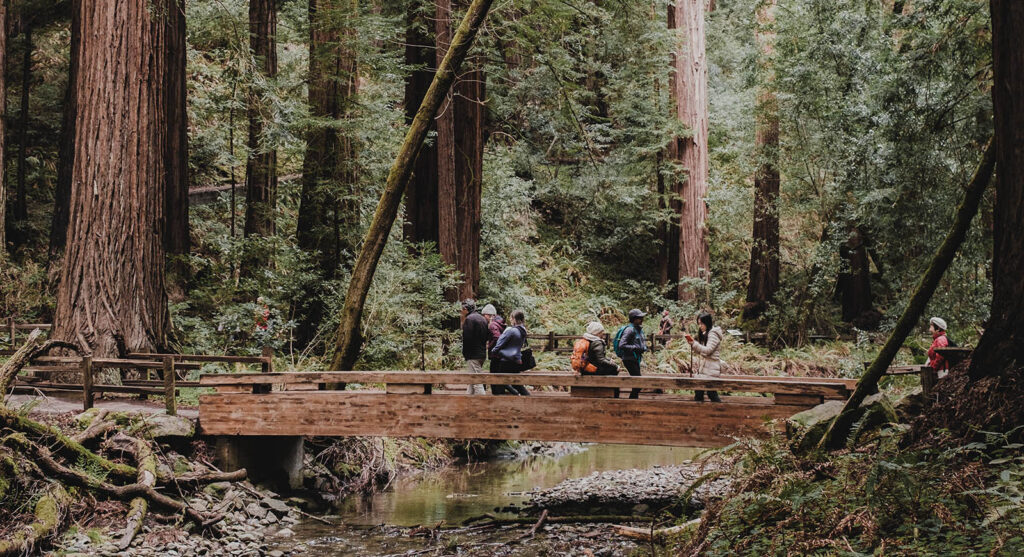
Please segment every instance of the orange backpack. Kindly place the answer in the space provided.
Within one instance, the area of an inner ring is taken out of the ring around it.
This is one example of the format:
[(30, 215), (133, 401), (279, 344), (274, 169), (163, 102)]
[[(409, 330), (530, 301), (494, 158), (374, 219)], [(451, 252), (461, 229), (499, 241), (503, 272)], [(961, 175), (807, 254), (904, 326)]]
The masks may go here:
[(597, 370), (596, 366), (588, 362), (588, 357), (590, 345), (590, 341), (584, 338), (581, 338), (575, 341), (571, 358), (571, 367), (576, 373), (587, 374), (594, 374)]

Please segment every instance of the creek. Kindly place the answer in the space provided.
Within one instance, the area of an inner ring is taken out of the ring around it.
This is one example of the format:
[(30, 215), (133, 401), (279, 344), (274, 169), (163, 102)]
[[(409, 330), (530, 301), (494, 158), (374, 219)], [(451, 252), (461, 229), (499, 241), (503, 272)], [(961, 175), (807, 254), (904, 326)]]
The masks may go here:
[[(399, 555), (431, 547), (430, 540), (403, 535), (409, 527), (422, 526), (430, 527), (440, 524), (457, 525), (465, 519), (487, 513), (508, 517), (527, 502), (529, 490), (551, 488), (563, 480), (583, 477), (595, 472), (679, 465), (699, 454), (702, 449), (671, 447), (596, 444), (571, 447), (571, 451), (560, 456), (534, 456), (503, 458), (448, 467), (444, 469), (400, 478), (383, 491), (364, 496), (352, 496), (345, 501), (338, 514), (329, 518), (340, 526), (331, 526), (307, 519), (294, 526), (295, 536), (277, 547), (307, 555)], [(488, 544), (500, 545), (522, 533), (523, 529), (505, 531), (507, 536), (491, 532), (477, 536), (470, 534), (461, 535), (456, 543), (475, 544), (478, 549)], [(445, 541), (434, 539), (433, 544), (443, 548)], [(543, 537), (539, 535), (533, 543), (545, 543)]]

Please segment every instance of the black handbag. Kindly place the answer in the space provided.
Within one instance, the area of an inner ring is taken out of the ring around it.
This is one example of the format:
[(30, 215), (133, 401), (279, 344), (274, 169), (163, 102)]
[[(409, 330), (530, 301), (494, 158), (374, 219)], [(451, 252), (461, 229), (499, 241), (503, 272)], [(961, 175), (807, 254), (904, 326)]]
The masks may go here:
[(517, 367), (519, 372), (526, 371), (535, 368), (537, 364), (531, 348), (529, 347), (527, 338), (525, 328), (522, 328), (523, 335), (523, 347), (521, 351), (521, 365)]

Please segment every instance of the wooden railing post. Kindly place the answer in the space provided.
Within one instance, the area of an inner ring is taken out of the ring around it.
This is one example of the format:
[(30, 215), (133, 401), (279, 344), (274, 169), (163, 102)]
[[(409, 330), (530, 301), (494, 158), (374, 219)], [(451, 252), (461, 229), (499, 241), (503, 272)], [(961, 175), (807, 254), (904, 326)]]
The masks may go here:
[(83, 390), (83, 410), (86, 411), (92, 408), (94, 404), (93, 383), (92, 356), (84, 356), (81, 361), (82, 380)]
[(273, 351), (272, 347), (268, 346), (264, 346), (262, 350), (262, 356), (263, 360), (261, 364), (261, 371), (264, 373), (271, 373), (273, 370)]
[(548, 334), (547, 351), (554, 351), (556, 347), (555, 333), (552, 329)]
[(16, 326), (15, 321), (13, 316), (8, 318), (9, 331), (10, 339), (10, 344), (12, 348), (15, 347), (16, 342), (15, 338), (16, 330)]
[(171, 356), (165, 356), (163, 359), (163, 370), (165, 407), (167, 415), (176, 415), (176, 372), (174, 358)]
[(922, 366), (920, 373), (920, 377), (923, 396), (927, 399), (930, 398), (930, 395), (937, 381), (937, 371), (930, 366)]

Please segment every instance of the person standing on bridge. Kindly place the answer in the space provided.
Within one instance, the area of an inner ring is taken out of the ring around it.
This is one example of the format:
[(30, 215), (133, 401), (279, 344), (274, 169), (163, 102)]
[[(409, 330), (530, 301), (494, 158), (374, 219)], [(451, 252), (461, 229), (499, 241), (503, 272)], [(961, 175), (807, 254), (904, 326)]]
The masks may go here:
[[(506, 328), (490, 351), (492, 361), (491, 368), (491, 373), (518, 373), (522, 370), (523, 360), (522, 350), (526, 342), (527, 332), (525, 325), (525, 312), (521, 309), (515, 309), (510, 316), (510, 326)], [(491, 385), (491, 392), (495, 395), (509, 394), (514, 395), (529, 396), (529, 391), (523, 385)]]
[[(483, 373), (483, 365), (486, 354), (486, 345), (489, 337), (488, 320), (476, 311), (476, 305), (474, 299), (467, 299), (462, 302), (462, 308), (464, 319), (462, 330), (463, 334), (463, 341), (462, 352), (466, 362), (466, 371), (473, 373)], [(467, 395), (487, 394), (483, 384), (470, 384), (467, 388)]]
[(601, 321), (593, 321), (587, 325), (586, 333), (582, 337), (590, 342), (587, 351), (587, 363), (595, 365), (596, 370), (593, 375), (605, 376), (608, 375), (617, 375), (619, 371), (618, 367), (606, 354), (605, 330)]
[[(712, 314), (703, 310), (697, 317), (697, 321), (699, 330), (697, 340), (687, 333), (686, 339), (690, 344), (692, 350), (702, 356), (702, 362), (697, 374), (712, 376), (720, 376), (721, 370), (720, 349), (724, 334), (721, 328), (713, 325)], [(718, 391), (707, 391), (709, 398), (712, 402), (721, 402)], [(695, 401), (703, 401), (705, 392), (701, 390), (695, 390)]]
[[(639, 309), (631, 309), (628, 313), (629, 323), (621, 328), (617, 332), (614, 346), (616, 353), (621, 359), (630, 376), (640, 376), (643, 353), (647, 351), (646, 340), (642, 328), (643, 321), (646, 314)], [(629, 396), (630, 399), (638, 399), (641, 389), (633, 388)]]

